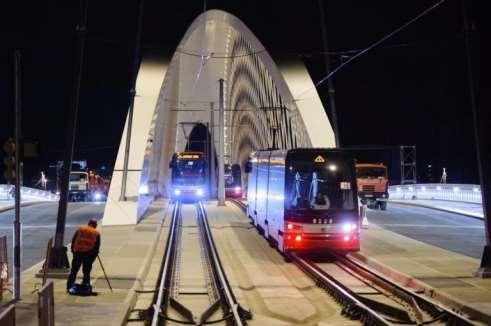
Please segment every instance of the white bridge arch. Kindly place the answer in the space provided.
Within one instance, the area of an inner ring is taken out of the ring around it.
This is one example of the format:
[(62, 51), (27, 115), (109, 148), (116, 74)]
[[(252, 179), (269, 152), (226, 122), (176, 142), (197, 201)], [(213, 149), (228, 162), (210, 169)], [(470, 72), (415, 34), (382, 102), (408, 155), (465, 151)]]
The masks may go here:
[[(171, 59), (157, 55), (148, 55), (142, 59), (137, 79), (126, 194), (127, 201), (119, 201), (121, 189), (124, 153), (128, 120), (123, 131), (102, 224), (108, 225), (137, 223), (155, 197), (167, 196), (169, 177), (168, 165), (173, 153), (184, 149), (186, 142), (186, 123), (209, 123), (214, 127), (216, 144), (218, 132), (218, 113), (214, 121), (210, 123), (210, 108), (213, 102), (214, 110), (218, 110), (219, 79), (224, 79), (225, 117), (225, 148), (226, 162), (243, 164), (252, 150), (272, 147), (273, 130), (276, 130), (276, 146), (280, 148), (309, 147), (335, 147), (334, 134), (314, 85), (303, 63), (296, 58), (275, 63), (263, 46), (247, 27), (236, 17), (221, 10), (210, 10), (197, 17), (188, 29)], [(138, 193), (143, 187), (145, 194)], [(300, 93), (302, 98), (293, 98)]]

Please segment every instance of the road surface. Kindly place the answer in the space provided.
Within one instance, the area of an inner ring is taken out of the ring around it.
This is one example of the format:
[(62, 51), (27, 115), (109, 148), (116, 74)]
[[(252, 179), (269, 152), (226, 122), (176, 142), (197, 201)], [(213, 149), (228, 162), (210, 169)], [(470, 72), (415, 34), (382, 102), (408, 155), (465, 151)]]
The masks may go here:
[[(54, 202), (51, 203), (42, 203), (21, 208), (22, 238), (22, 252), (21, 269), (24, 270), (44, 259), (46, 250), (47, 243), (50, 237), (54, 237), (54, 233), (56, 228), (56, 222), (58, 203)], [(86, 224), (89, 218), (93, 217), (100, 220), (103, 214), (105, 203), (69, 203), (66, 224), (65, 243), (70, 243), (74, 232), (77, 226), (81, 224)], [(8, 255), (9, 260), (10, 272), (13, 270), (12, 259), (12, 235), (14, 215), (14, 210), (10, 210), (0, 214), (0, 236), (7, 235)]]
[(383, 228), (410, 238), (448, 250), (479, 259), (481, 258), (482, 253), (485, 242), (484, 223), (479, 219), (425, 208), (389, 203), (386, 211), (374, 210), (368, 210), (368, 219), (370, 223), (374, 223)]

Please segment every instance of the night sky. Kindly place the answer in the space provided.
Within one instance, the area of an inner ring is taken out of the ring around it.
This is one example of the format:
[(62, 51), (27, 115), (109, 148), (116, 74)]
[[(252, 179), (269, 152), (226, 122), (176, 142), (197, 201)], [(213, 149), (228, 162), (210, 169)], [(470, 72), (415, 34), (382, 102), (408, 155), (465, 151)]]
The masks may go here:
[[(447, 0), (438, 8), (402, 32), (344, 68), (335, 75), (334, 82), (342, 145), (346, 147), (416, 145), (420, 178), (426, 182), (426, 166), (432, 163), (435, 180), (439, 180), (442, 166), (448, 168), (448, 182), (478, 183), (475, 147), (464, 44), (461, 0)], [(18, 48), (22, 54), (22, 92), (23, 132), (25, 140), (39, 142), (40, 157), (36, 159), (26, 159), (26, 182), (48, 164), (60, 159), (65, 145), (67, 110), (70, 104), (76, 45), (75, 27), (79, 14), (78, 1), (45, 1), (41, 3), (18, 1), (16, 5), (3, 11), (0, 35), (0, 142), (4, 142), (13, 132), (13, 49)], [(122, 1), (89, 1), (88, 27), (75, 155), (74, 159), (88, 159), (90, 167), (97, 168), (103, 165), (111, 169), (114, 162), (128, 105), (132, 59), (137, 19), (137, 0)], [(318, 1), (250, 1), (207, 1), (207, 9), (222, 9), (239, 17), (254, 33), (273, 57), (298, 56), (303, 59), (314, 81), (320, 80), (325, 74)], [(351, 55), (347, 51), (365, 48), (438, 1), (325, 1), (329, 48), (333, 67), (338, 66), (343, 55)], [(189, 25), (203, 10), (203, 1), (145, 1), (142, 52), (158, 48), (164, 53), (172, 53)], [(489, 81), (484, 74), (488, 50), (484, 35), (484, 8), (471, 7), (473, 58), (476, 72), (478, 104), (489, 114)], [(327, 108), (327, 84), (318, 89)]]

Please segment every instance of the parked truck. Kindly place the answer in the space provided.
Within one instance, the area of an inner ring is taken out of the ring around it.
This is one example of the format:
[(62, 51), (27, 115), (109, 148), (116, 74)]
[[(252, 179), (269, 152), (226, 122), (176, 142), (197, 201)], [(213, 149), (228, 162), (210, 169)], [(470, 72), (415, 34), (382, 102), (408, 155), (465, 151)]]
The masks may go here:
[(108, 190), (108, 182), (101, 177), (93, 171), (73, 171), (70, 173), (69, 186), (69, 199), (72, 201), (100, 201), (105, 200)]
[(357, 183), (358, 195), (362, 204), (366, 204), (368, 208), (386, 210), (387, 206), (387, 201), (389, 196), (388, 189), (388, 174), (387, 167), (381, 163), (364, 163), (362, 164), (356, 164)]

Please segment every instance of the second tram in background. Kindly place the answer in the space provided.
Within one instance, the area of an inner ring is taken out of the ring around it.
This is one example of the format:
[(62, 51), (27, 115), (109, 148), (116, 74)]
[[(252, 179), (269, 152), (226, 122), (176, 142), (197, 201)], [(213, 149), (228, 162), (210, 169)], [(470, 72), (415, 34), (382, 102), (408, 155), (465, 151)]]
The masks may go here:
[(307, 251), (311, 252), (333, 250), (345, 252), (360, 250), (360, 220), (357, 195), (355, 165), (354, 160), (348, 153), (335, 149), (311, 149), (300, 149), (253, 152), (245, 170), (248, 172), (247, 213), (261, 234), (274, 246), (283, 252), (294, 251)]
[(225, 181), (225, 191), (226, 197), (231, 198), (241, 198), (243, 194), (242, 187), (241, 172), (240, 165), (236, 164), (230, 165), (225, 165), (225, 176), (224, 174)]
[(169, 166), (171, 170), (171, 182), (172, 186), (171, 193), (171, 197), (176, 200), (195, 201), (203, 199), (207, 197), (206, 166), (205, 158), (203, 152), (178, 152), (174, 154)]

